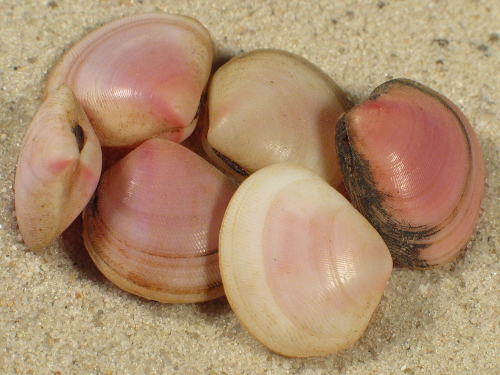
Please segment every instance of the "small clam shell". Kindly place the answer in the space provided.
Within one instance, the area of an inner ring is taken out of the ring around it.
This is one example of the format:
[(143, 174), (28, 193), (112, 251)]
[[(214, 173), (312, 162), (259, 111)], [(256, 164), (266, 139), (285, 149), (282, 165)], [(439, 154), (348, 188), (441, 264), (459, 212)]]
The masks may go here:
[(303, 166), (289, 163), (278, 163), (259, 170), (242, 183), (229, 203), (223, 222), (220, 235), (220, 267), (227, 298), (242, 324), (262, 343), (279, 354), (295, 357), (302, 357), (326, 355), (344, 349), (356, 341), (362, 335), (381, 297), (392, 270), (392, 259), (385, 243), (368, 221), (338, 192), (319, 176)]
[(19, 155), (15, 179), (15, 205), (18, 225), (24, 241), (30, 250), (41, 250), (55, 240), (83, 210), (96, 188), (101, 171), (102, 157), (99, 142), (84, 112), (76, 100), (70, 88), (63, 84), (49, 95), (33, 119), (24, 137)]
[(200, 302), (223, 295), (218, 260), (218, 238), (220, 225), (228, 202), (235, 190), (235, 185), (219, 171), (200, 157), (179, 144), (163, 139), (153, 139), (145, 142), (104, 172), (96, 194), (84, 213), (84, 241), (90, 255), (103, 274), (120, 288), (148, 299), (171, 303)]
[(375, 89), (370, 98), (353, 108), (340, 120), (337, 131), (337, 147), (347, 189), (354, 205), (364, 214), (385, 240), (394, 258), (397, 263), (417, 268), (440, 266), (454, 259), (467, 244), (474, 230), (485, 188), (485, 175), (484, 164), (479, 144), (473, 129), (461, 111), (445, 97), (425, 86), (406, 79), (398, 79), (387, 82)]
[(259, 169), (274, 163), (288, 161), (306, 166), (319, 174), (336, 188), (342, 181), (340, 168), (336, 159), (334, 133), (338, 117), (352, 106), (342, 90), (325, 73), (308, 61), (294, 54), (280, 50), (266, 49), (254, 51), (235, 57), (216, 71), (209, 85), (208, 98), (208, 120), (206, 124), (206, 142), (204, 146), (208, 155), (219, 165), (240, 180)]
[(52, 71), (45, 91), (49, 93), (64, 82), (69, 84), (88, 116), (103, 146), (123, 146), (134, 145), (156, 136), (160, 136), (178, 142), (186, 138), (195, 127), (202, 94), (210, 74), (213, 56), (212, 43), (209, 32), (194, 19), (178, 15), (156, 13), (136, 15), (115, 20), (91, 32), (68, 50)]

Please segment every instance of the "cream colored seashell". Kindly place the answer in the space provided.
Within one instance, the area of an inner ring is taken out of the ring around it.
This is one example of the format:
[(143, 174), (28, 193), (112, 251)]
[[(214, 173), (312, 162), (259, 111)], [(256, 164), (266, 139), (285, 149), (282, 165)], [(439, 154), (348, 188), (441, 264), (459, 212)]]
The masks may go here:
[(250, 333), (274, 352), (291, 357), (304, 357), (326, 355), (344, 349), (359, 339), (366, 328), (373, 312), (379, 302), (392, 269), (392, 261), (388, 248), (376, 231), (360, 213), (353, 208), (347, 200), (320, 177), (305, 167), (289, 163), (278, 163), (259, 170), (242, 183), (228, 205), (220, 232), (220, 267), (227, 298), (237, 316)]
[(211, 71), (213, 56), (212, 40), (209, 31), (197, 21), (189, 17), (179, 15), (159, 13), (147, 13), (121, 18), (111, 22), (91, 32), (68, 50), (51, 72), (45, 92), (49, 93), (64, 82), (70, 85), (88, 116), (103, 146), (125, 146), (136, 145), (148, 139), (159, 136), (179, 143), (192, 132), (198, 120), (200, 101)]
[(63, 84), (49, 95), (33, 119), (23, 139), (17, 166), (15, 180), (15, 205), (18, 225), (24, 241), (30, 250), (40, 250), (47, 246), (61, 234), (81, 212), (91, 197), (97, 185), (101, 171), (102, 157), (99, 142), (85, 114), (68, 86)]
[(219, 230), (227, 204), (236, 189), (235, 184), (221, 172), (193, 152), (178, 144), (164, 139), (151, 139), (142, 144), (104, 172), (97, 191), (84, 213), (84, 242), (91, 257), (104, 275), (122, 289), (145, 298), (167, 303), (201, 302), (224, 295), (220, 274), (218, 259), (218, 244)]
[(217, 70), (209, 84), (208, 97), (208, 120), (205, 125), (206, 141), (204, 146), (208, 155), (218, 164), (240, 180), (259, 169), (271, 164), (284, 161), (293, 162), (306, 166), (325, 178), (334, 188), (340, 185), (342, 179), (336, 155), (334, 133), (338, 117), (352, 106), (342, 90), (323, 72), (307, 60), (288, 52), (272, 49), (265, 49), (243, 54), (234, 58)]

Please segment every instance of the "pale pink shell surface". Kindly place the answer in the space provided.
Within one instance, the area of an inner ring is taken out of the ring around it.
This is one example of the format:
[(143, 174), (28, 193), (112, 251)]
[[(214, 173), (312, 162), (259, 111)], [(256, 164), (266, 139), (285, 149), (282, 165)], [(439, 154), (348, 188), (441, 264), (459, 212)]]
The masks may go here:
[(104, 173), (97, 191), (84, 216), (84, 238), (87, 249), (97, 265), (108, 278), (123, 289), (146, 298), (164, 302), (197, 302), (218, 297), (223, 294), (218, 261), (218, 241), (219, 229), (225, 209), (235, 189), (235, 185), (219, 171), (197, 155), (180, 145), (164, 139), (154, 139), (145, 142)]
[(392, 259), (385, 243), (368, 221), (338, 192), (319, 176), (303, 166), (290, 163), (277, 163), (259, 170), (243, 182), (231, 200), (224, 218), (220, 236), (220, 266), (227, 298), (239, 319), (252, 335), (276, 353), (293, 357), (303, 357), (325, 355), (344, 349), (359, 339), (366, 328), (373, 312), (378, 304), (392, 270)]

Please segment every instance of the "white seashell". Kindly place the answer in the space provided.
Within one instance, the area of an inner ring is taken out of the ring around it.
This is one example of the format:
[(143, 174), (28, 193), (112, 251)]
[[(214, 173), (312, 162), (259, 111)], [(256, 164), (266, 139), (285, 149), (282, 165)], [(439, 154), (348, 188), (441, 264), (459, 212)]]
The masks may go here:
[(229, 203), (221, 228), (219, 250), (221, 272), (226, 295), (236, 315), (253, 336), (273, 351), (290, 357), (302, 357), (326, 355), (344, 349), (359, 339), (366, 328), (373, 312), (379, 302), (392, 269), (392, 261), (388, 248), (375, 230), (361, 214), (353, 208), (345, 198), (317, 175), (305, 167), (289, 163), (278, 163), (257, 171), (242, 183)]

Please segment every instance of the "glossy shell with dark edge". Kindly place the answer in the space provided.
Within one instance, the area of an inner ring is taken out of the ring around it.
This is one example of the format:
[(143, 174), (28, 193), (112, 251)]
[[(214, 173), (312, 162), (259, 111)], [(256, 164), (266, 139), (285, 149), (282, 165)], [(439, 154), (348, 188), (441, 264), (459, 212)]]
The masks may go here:
[(414, 268), (440, 267), (455, 258), (466, 246), (474, 230), (485, 188), (485, 167), (479, 144), (473, 129), (463, 113), (448, 99), (428, 87), (408, 79), (396, 79), (385, 83), (375, 89), (369, 98), (355, 107), (340, 119), (336, 135), (338, 155), (347, 189), (355, 207), (363, 213), (385, 240), (396, 262)]

